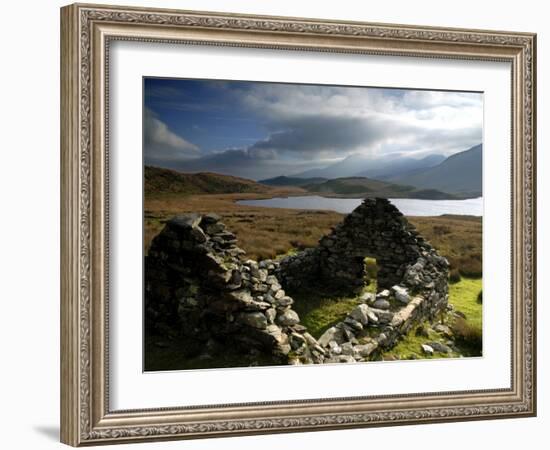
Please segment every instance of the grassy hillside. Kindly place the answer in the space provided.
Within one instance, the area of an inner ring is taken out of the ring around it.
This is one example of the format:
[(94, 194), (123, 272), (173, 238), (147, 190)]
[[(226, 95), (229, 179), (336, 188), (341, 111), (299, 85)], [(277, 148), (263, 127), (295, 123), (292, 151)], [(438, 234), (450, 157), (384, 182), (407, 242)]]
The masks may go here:
[(325, 178), (318, 177), (312, 178), (302, 178), (282, 176), (258, 181), (259, 183), (271, 186), (303, 186), (309, 184), (317, 183), (321, 183), (328, 180)]
[(310, 192), (329, 195), (359, 197), (364, 197), (369, 196), (374, 197), (397, 198), (441, 199), (452, 199), (457, 197), (435, 189), (418, 189), (412, 186), (392, 183), (363, 177), (347, 177), (330, 180), (319, 183), (314, 183), (302, 185), (302, 187)]
[(149, 166), (145, 166), (144, 171), (144, 187), (146, 195), (173, 194), (213, 194), (236, 193), (264, 193), (270, 191), (269, 187), (262, 185), (251, 180), (225, 175), (205, 172), (193, 174), (183, 173), (167, 169)]

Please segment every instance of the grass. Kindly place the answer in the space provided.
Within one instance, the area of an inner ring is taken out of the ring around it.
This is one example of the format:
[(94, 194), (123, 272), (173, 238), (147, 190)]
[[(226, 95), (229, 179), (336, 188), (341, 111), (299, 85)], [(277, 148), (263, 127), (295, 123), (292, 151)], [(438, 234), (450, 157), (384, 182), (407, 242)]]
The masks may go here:
[(361, 303), (359, 299), (362, 294), (367, 292), (376, 293), (376, 274), (378, 269), (375, 258), (365, 258), (366, 284), (360, 295), (352, 296), (335, 296), (319, 290), (309, 290), (306, 292), (294, 292), (292, 295), (295, 301), (293, 308), (299, 315), (301, 319), (301, 323), (308, 328), (308, 332), (317, 339), (330, 327), (343, 320), (354, 307)]
[[(144, 246), (146, 252), (153, 237), (160, 232), (166, 220), (177, 214), (193, 212), (205, 213), (214, 212), (220, 215), (223, 221), (232, 232), (236, 234), (239, 244), (247, 253), (247, 257), (258, 260), (275, 257), (286, 253), (291, 249), (301, 249), (315, 246), (321, 236), (329, 232), (330, 228), (342, 220), (343, 215), (329, 211), (303, 211), (299, 210), (253, 207), (236, 204), (236, 200), (258, 198), (258, 194), (225, 194), (223, 195), (193, 195), (185, 196), (177, 195), (151, 196), (145, 198)], [(287, 189), (275, 189), (278, 195), (288, 195), (294, 192)]]
[(149, 166), (144, 166), (144, 188), (146, 195), (152, 195), (160, 193), (191, 194), (209, 193), (209, 194), (250, 192), (263, 193), (268, 192), (270, 188), (247, 179), (226, 175), (205, 172), (192, 174), (178, 172), (173, 170)]
[(443, 215), (438, 217), (412, 217), (408, 219), (426, 239), (444, 256), (449, 260), (452, 270), (456, 270), (464, 277), (479, 278), (482, 274), (482, 217)]
[(477, 299), (482, 287), (482, 280), (479, 278), (476, 279), (463, 277), (459, 283), (449, 285), (449, 302), (453, 305), (455, 309), (465, 314), (468, 323), (481, 330), (482, 326), (482, 304), (478, 303)]
[(295, 301), (293, 308), (298, 314), (301, 320), (301, 324), (307, 327), (310, 334), (316, 338), (318, 338), (330, 327), (343, 320), (350, 311), (360, 303), (358, 297), (336, 297), (325, 294), (319, 291), (310, 291), (306, 293), (294, 293), (293, 297)]
[[(302, 191), (291, 188), (274, 188), (269, 194), (245, 193), (202, 195), (184, 195), (178, 194), (146, 195), (145, 200), (144, 228), (144, 247), (146, 252), (153, 237), (160, 232), (166, 220), (177, 214), (193, 212), (215, 212), (221, 216), (223, 221), (236, 235), (239, 241), (239, 246), (245, 250), (249, 258), (256, 259), (272, 258), (286, 253), (291, 249), (300, 249), (316, 246), (319, 239), (343, 219), (344, 215), (330, 211), (298, 210), (289, 209), (256, 207), (237, 204), (236, 201), (245, 199), (268, 198), (275, 196), (299, 195)], [(410, 217), (409, 220), (428, 241), (444, 256), (450, 261), (451, 268), (459, 271), (460, 275), (468, 277), (480, 277), (482, 273), (482, 223), (479, 217), (446, 215), (435, 217)]]
[[(387, 352), (384, 356), (389, 359), (398, 359), (402, 360), (407, 359), (422, 359), (449, 358), (458, 357), (459, 353), (455, 352), (449, 353), (434, 352), (434, 354), (427, 354), (422, 351), (422, 344), (428, 344), (435, 341), (444, 343), (438, 333), (430, 329), (428, 321), (424, 323), (412, 328), (409, 332), (397, 345)], [(425, 327), (429, 330), (427, 336), (416, 335), (416, 331), (419, 326)]]
[(477, 301), (478, 295), (482, 287), (482, 279), (463, 278), (458, 282), (449, 286), (449, 303), (453, 305), (454, 309), (464, 314), (466, 319), (457, 318), (450, 314), (446, 314), (444, 321), (453, 331), (455, 335), (455, 345), (459, 351), (448, 354), (436, 352), (432, 355), (427, 355), (423, 353), (421, 345), (436, 341), (444, 343), (447, 339), (431, 329), (428, 323), (421, 324), (428, 329), (428, 336), (416, 336), (417, 327), (413, 327), (409, 333), (392, 349), (386, 355), (394, 356), (400, 359), (440, 358), (444, 357), (471, 356), (481, 356), (482, 316), (482, 305)]

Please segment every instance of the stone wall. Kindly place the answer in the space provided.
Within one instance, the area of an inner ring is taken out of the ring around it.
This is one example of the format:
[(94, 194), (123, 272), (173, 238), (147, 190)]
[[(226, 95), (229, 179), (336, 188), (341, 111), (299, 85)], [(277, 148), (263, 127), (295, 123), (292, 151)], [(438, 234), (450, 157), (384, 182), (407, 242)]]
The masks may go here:
[(274, 362), (287, 363), (289, 351), (299, 343), (305, 342), (303, 356), (298, 357), (296, 362), (310, 363), (319, 361), (324, 351), (299, 323), (299, 317), (292, 307), (293, 299), (286, 295), (274, 273), (279, 263), (268, 260), (258, 262), (250, 260), (243, 261), (241, 257), (245, 252), (236, 245), (237, 239), (214, 214), (203, 215), (193, 214), (173, 218), (153, 241), (145, 261), (145, 322), (147, 331), (210, 345), (214, 342), (244, 352), (261, 351), (272, 356)]
[(407, 268), (416, 262), (423, 254), (436, 255), (435, 251), (416, 231), (397, 208), (386, 199), (367, 199), (351, 213), (327, 235), (323, 237), (317, 247), (283, 259), (278, 274), (284, 285), (292, 289), (306, 288), (313, 282), (317, 283), (322, 282), (327, 289), (352, 292), (360, 290), (364, 284), (364, 257), (376, 258), (378, 268), (377, 281), (379, 290), (389, 288), (403, 280)]
[[(238, 247), (235, 235), (228, 231), (216, 215), (187, 215), (173, 218), (153, 241), (145, 262), (145, 302), (146, 326), (148, 330), (208, 344), (213, 341), (247, 352), (255, 350), (271, 356), (274, 363), (303, 364), (366, 361), (377, 357), (380, 352), (391, 347), (415, 324), (427, 319), (431, 320), (446, 310), (448, 298), (448, 262), (425, 241), (389, 201), (382, 199), (367, 199), (328, 234), (320, 239), (318, 246), (277, 261), (267, 260), (258, 262), (243, 259), (244, 251)], [(364, 284), (364, 259), (367, 255), (375, 257), (379, 266), (377, 294), (365, 294), (360, 297), (361, 303), (341, 322), (334, 325), (317, 340), (309, 334), (292, 307), (294, 301), (289, 293), (322, 285), (328, 290), (359, 292)]]
[(282, 259), (276, 273), (282, 284), (290, 293), (306, 289), (310, 286), (322, 286), (328, 291), (355, 293), (363, 289), (366, 275), (364, 261), (365, 257), (375, 257), (378, 266), (377, 281), (377, 294), (366, 294), (361, 297), (363, 303), (356, 308), (341, 322), (330, 328), (319, 340), (320, 345), (330, 350), (329, 362), (367, 359), (394, 346), (402, 335), (406, 334), (413, 325), (425, 320), (432, 320), (448, 308), (448, 262), (420, 235), (397, 208), (386, 199), (364, 199), (364, 201), (327, 235), (321, 238), (317, 247)]

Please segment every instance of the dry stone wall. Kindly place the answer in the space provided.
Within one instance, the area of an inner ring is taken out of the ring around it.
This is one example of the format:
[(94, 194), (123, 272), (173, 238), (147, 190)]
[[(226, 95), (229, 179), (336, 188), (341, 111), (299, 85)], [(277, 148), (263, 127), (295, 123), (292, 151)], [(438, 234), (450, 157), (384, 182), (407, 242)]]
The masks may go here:
[(214, 214), (202, 215), (192, 214), (173, 218), (153, 241), (145, 261), (145, 321), (148, 331), (211, 345), (215, 343), (245, 352), (259, 350), (272, 356), (274, 362), (287, 363), (290, 350), (299, 344), (303, 349), (296, 361), (305, 363), (320, 362), (325, 352), (299, 322), (299, 315), (292, 309), (293, 299), (286, 295), (274, 273), (279, 263), (268, 260), (257, 262), (240, 258), (245, 252), (236, 245), (237, 239)]
[[(274, 363), (302, 364), (368, 361), (393, 346), (415, 324), (427, 319), (431, 320), (446, 310), (448, 299), (448, 263), (411, 226), (395, 206), (385, 199), (367, 199), (320, 241), (318, 247), (279, 260), (252, 261), (243, 259), (244, 251), (238, 247), (236, 238), (214, 214), (203, 215), (193, 214), (173, 218), (153, 241), (145, 262), (145, 315), (148, 331), (201, 342), (206, 346), (213, 342), (223, 343), (244, 352), (260, 351), (271, 357)], [(292, 308), (294, 301), (290, 293), (322, 284), (327, 290), (359, 292), (364, 284), (364, 260), (366, 256), (376, 257), (378, 268), (378, 293), (361, 295), (359, 304), (340, 322), (331, 327), (317, 340), (301, 325), (299, 316)]]
[[(377, 284), (379, 289), (386, 289), (402, 282), (409, 267), (414, 264), (422, 257), (431, 259), (440, 258), (435, 251), (417, 232), (398, 209), (386, 199), (367, 199), (351, 213), (327, 235), (322, 238), (318, 247), (282, 259), (278, 275), (286, 287), (293, 289), (307, 288), (312, 283), (322, 282), (328, 289), (340, 291), (360, 291), (365, 282), (364, 257), (375, 257), (378, 265)], [(431, 280), (412, 277), (407, 284), (412, 287), (423, 284)]]

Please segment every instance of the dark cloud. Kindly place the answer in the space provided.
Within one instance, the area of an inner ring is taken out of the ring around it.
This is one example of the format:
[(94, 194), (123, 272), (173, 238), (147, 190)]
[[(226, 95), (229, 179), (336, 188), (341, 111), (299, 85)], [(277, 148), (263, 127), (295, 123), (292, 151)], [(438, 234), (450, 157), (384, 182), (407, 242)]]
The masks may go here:
[[(227, 140), (220, 138), (221, 147), (216, 143), (209, 148), (222, 148), (197, 158), (198, 148), (170, 130), (157, 118), (150, 123), (151, 129), (146, 128), (146, 138), (150, 134), (157, 136), (155, 144), (150, 143), (146, 156), (164, 161), (163, 165), (186, 171), (211, 171), (259, 179), (277, 175), (294, 173), (328, 164), (328, 159), (342, 160), (352, 154), (378, 158), (395, 153), (423, 155), (433, 153), (448, 155), (464, 150), (482, 141), (483, 99), (482, 94), (453, 92), (301, 85), (294, 84), (239, 82), (194, 82), (199, 95), (193, 98), (191, 85), (187, 84), (187, 94), (175, 99), (172, 91), (154, 93), (158, 101), (168, 101), (172, 111), (190, 111), (207, 114), (211, 123), (203, 123), (205, 130), (220, 130), (220, 121), (224, 121), (224, 137), (229, 136)], [(249, 136), (260, 136), (264, 133), (265, 138), (253, 142)], [(252, 143), (240, 148), (241, 142)], [(211, 141), (221, 136), (217, 134)]]
[(361, 148), (365, 149), (383, 139), (387, 133), (392, 131), (394, 127), (390, 122), (376, 118), (318, 115), (309, 115), (300, 117), (296, 117), (291, 120), (278, 120), (269, 126), (273, 128), (278, 127), (286, 127), (285, 130), (271, 133), (267, 139), (259, 141), (252, 145), (251, 149), (267, 149), (282, 152), (299, 152), (306, 158), (314, 156), (319, 153), (331, 152), (336, 153), (347, 153)]

